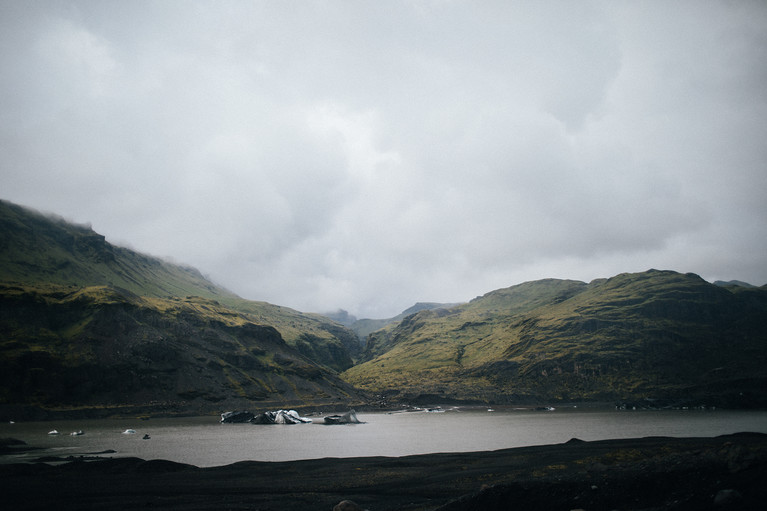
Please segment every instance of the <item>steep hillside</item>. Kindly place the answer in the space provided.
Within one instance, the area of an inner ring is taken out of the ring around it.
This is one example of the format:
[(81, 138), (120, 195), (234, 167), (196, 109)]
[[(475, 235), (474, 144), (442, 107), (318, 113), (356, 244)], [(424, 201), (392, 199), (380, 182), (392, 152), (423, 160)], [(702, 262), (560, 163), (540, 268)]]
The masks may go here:
[[(368, 336), (364, 354), (353, 331), (323, 316), (243, 299), (205, 279), (198, 271), (112, 245), (91, 229), (0, 201), (0, 408), (88, 410), (148, 410), (159, 413), (200, 413), (261, 403), (266, 406), (363, 402), (364, 398), (353, 386), (392, 397), (433, 402), (454, 399), (499, 403), (590, 400), (657, 400), (745, 406), (767, 406), (767, 289), (735, 281), (709, 284), (696, 275), (654, 270), (585, 282), (547, 279), (496, 290), (462, 305), (418, 304)], [(382, 324), (369, 322), (357, 326), (371, 329)]]
[(369, 334), (397, 323), (401, 321), (408, 316), (420, 311), (444, 308), (448, 308), (458, 305), (453, 303), (418, 302), (401, 313), (394, 317), (383, 319), (364, 319), (356, 320), (349, 325), (349, 328), (354, 331), (363, 342), (368, 338)]
[(499, 290), (454, 308), (419, 312), (369, 337), (362, 363), (341, 374), (345, 380), (369, 390), (412, 399), (464, 399), (490, 402), (635, 399), (702, 400), (718, 404), (767, 404), (767, 290), (761, 288), (732, 290), (707, 283), (695, 275), (653, 270), (638, 274), (623, 274), (589, 283), (548, 279)]
[(207, 413), (239, 408), (360, 402), (361, 397), (351, 386), (341, 381), (334, 372), (321, 368), (286, 344), (275, 328), (254, 323), (247, 317), (212, 300), (198, 297), (178, 298), (141, 297), (126, 290), (108, 286), (70, 287), (51, 284), (46, 286), (0, 285), (0, 403), (4, 412), (15, 411), (15, 417), (31, 414), (30, 410), (87, 410), (89, 414), (140, 413)]
[(204, 278), (196, 269), (178, 265), (125, 248), (114, 246), (87, 226), (75, 225), (55, 216), (45, 215), (24, 207), (0, 200), (0, 282), (13, 283), (22, 285), (57, 284), (65, 286), (110, 286), (126, 290), (139, 296), (162, 298), (196, 296), (213, 300), (248, 315), (253, 322), (274, 326), (288, 343), (316, 362), (337, 371), (349, 368), (360, 351), (360, 345), (354, 333), (319, 315), (311, 315), (264, 302), (245, 300)]
[(476, 328), (496, 321), (497, 317), (512, 316), (551, 303), (556, 303), (583, 290), (586, 286), (583, 282), (549, 279), (521, 284), (509, 288), (493, 291), (466, 304), (441, 307), (421, 307), (408, 309), (398, 323), (390, 323), (380, 330), (372, 333), (368, 338), (361, 360), (366, 361), (385, 353), (410, 333), (418, 331), (417, 338), (439, 337), (443, 329), (458, 332), (457, 337), (469, 343), (473, 342)]
[(113, 246), (87, 226), (72, 224), (58, 217), (45, 215), (30, 209), (0, 200), (0, 281), (27, 283), (52, 283), (64, 285), (110, 285), (125, 289), (139, 295), (162, 297), (195, 295), (213, 299), (234, 298), (234, 294), (209, 282), (195, 269), (174, 264), (124, 248)]

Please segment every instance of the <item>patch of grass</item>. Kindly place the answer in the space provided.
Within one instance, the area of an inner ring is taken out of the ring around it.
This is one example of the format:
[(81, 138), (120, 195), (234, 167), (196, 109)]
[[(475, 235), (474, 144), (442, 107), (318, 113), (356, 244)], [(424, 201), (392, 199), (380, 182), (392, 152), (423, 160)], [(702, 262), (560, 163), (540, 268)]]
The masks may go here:
[[(548, 279), (493, 292), (450, 310), (424, 310), (372, 334), (362, 363), (341, 374), (346, 381), (374, 391), (397, 390), (406, 393), (443, 387), (448, 395), (514, 395), (524, 391), (542, 399), (569, 400), (682, 395), (694, 387), (708, 386), (721, 367), (761, 380), (767, 378), (767, 299), (755, 300), (758, 290), (751, 289), (748, 300), (741, 299), (747, 293), (735, 293), (707, 283), (695, 275), (653, 270), (638, 274), (623, 274), (589, 284)], [(720, 385), (730, 385), (734, 378), (727, 378)]]

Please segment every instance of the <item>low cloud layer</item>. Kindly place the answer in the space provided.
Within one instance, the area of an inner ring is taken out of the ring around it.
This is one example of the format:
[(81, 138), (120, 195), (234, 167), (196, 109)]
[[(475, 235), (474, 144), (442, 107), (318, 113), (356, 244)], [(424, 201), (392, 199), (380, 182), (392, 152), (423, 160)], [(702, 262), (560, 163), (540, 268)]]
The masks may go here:
[(0, 2), (0, 197), (91, 224), (110, 241), (192, 265), (242, 296), (314, 312), (344, 308), (361, 317), (390, 317), (418, 301), (464, 301), (491, 290), (542, 277), (590, 279), (652, 268), (694, 272), (706, 278), (767, 283), (767, 8), (763, 2), (482, 2), (447, 1), (331, 2)]

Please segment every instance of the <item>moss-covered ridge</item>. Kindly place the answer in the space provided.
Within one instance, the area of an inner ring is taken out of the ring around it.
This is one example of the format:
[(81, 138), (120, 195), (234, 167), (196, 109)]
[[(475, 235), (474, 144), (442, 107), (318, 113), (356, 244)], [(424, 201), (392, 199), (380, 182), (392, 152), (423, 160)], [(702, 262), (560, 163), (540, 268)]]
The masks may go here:
[(217, 302), (247, 315), (252, 322), (274, 326), (288, 343), (319, 364), (337, 371), (350, 367), (360, 350), (359, 341), (353, 332), (319, 315), (302, 313), (289, 308), (258, 301), (246, 300), (206, 279), (198, 270), (111, 244), (88, 226), (74, 224), (56, 216), (44, 214), (0, 199), (0, 282), (12, 283), (22, 286), (46, 286), (52, 284), (68, 287), (106, 286), (127, 291), (147, 299), (151, 297), (163, 299), (197, 296)]
[(0, 285), (0, 404), (35, 406), (45, 409), (99, 408), (104, 409), (141, 408), (169, 413), (208, 413), (239, 407), (249, 407), (258, 402), (303, 404), (359, 402), (360, 394), (330, 371), (315, 364), (286, 343), (274, 327), (254, 323), (246, 315), (202, 297), (170, 298), (142, 297), (125, 290), (108, 286), (68, 287), (51, 284), (46, 286)]
[(370, 335), (363, 362), (341, 374), (349, 382), (369, 390), (410, 397), (452, 398), (485, 401), (543, 400), (684, 399), (705, 400), (713, 403), (758, 402), (764, 406), (767, 376), (767, 289), (725, 288), (709, 284), (696, 275), (654, 270), (641, 273), (625, 274), (588, 283), (552, 279), (530, 282), (492, 292), (463, 305), (447, 309), (419, 312), (394, 325)]

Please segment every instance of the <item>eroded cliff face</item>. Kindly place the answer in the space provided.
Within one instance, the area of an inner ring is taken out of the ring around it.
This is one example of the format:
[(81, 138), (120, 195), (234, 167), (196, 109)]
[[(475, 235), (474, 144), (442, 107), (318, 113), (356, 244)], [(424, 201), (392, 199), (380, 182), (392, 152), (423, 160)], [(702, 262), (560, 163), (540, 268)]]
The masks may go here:
[(45, 289), (4, 285), (0, 290), (0, 350), (0, 398), (3, 404), (32, 405), (47, 408), (94, 408), (115, 409), (133, 407), (184, 413), (208, 413), (239, 407), (254, 407), (260, 403), (297, 404), (360, 402), (360, 394), (330, 371), (317, 365), (287, 344), (273, 327), (253, 323), (246, 316), (212, 301), (196, 297), (169, 299), (146, 299), (122, 290), (107, 287), (69, 288), (50, 286)]

